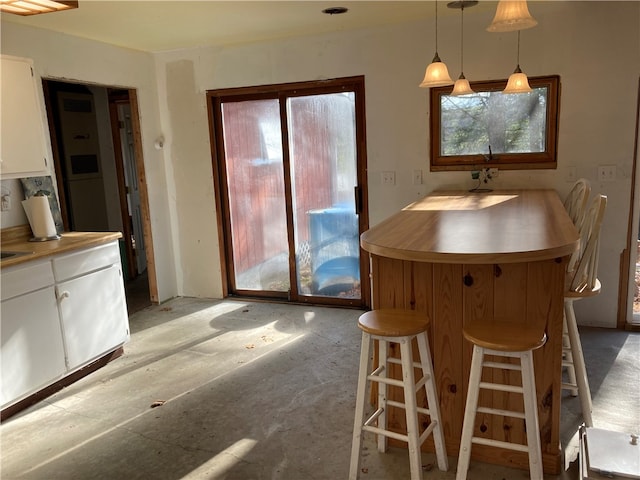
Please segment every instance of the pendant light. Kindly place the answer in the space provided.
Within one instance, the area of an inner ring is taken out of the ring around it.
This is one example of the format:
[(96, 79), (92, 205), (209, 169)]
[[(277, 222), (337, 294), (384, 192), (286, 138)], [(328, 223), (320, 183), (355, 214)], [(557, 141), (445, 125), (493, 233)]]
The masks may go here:
[(432, 61), (428, 66), (425, 73), (425, 77), (419, 87), (425, 88), (449, 85), (454, 83), (449, 74), (446, 64), (443, 63), (439, 57), (438, 52), (438, 48), (437, 40), (438, 42), (437, 21), (437, 9), (438, 1), (436, 0), (435, 5), (435, 40), (436, 48), (435, 55)]
[(461, 42), (460, 44), (461, 52), (460, 56), (461, 60), (461, 73), (454, 85), (453, 90), (450, 95), (455, 96), (468, 95), (476, 93), (471, 88), (469, 82), (465, 77), (463, 71), (464, 26), (464, 8), (474, 6), (479, 2), (476, 0), (463, 0), (447, 3), (448, 8), (459, 8), (461, 11)]
[(506, 94), (521, 93), (527, 93), (533, 91), (529, 85), (527, 76), (524, 74), (520, 68), (519, 61), (520, 39), (520, 30), (518, 30), (517, 59), (517, 66), (513, 74), (509, 78), (506, 87), (502, 92)]
[(538, 22), (530, 15), (526, 0), (500, 0), (497, 7), (495, 16), (491, 24), (486, 30), (490, 32), (506, 32), (531, 28), (537, 25)]

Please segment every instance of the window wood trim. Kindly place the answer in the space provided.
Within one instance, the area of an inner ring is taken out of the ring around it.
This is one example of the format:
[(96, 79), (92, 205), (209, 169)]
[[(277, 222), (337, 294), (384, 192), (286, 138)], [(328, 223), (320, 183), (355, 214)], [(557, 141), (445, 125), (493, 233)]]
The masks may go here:
[[(547, 140), (546, 151), (538, 153), (523, 153), (493, 154), (489, 160), (482, 154), (472, 155), (440, 156), (440, 140), (441, 136), (440, 119), (440, 97), (450, 93), (452, 86), (430, 88), (430, 171), (477, 170), (483, 168), (515, 169), (557, 169), (557, 152), (558, 124), (560, 97), (560, 76), (554, 75), (539, 77), (529, 77), (530, 87), (548, 87), (546, 122), (547, 128), (546, 136)], [(474, 91), (499, 91), (505, 88), (507, 80), (469, 82)]]

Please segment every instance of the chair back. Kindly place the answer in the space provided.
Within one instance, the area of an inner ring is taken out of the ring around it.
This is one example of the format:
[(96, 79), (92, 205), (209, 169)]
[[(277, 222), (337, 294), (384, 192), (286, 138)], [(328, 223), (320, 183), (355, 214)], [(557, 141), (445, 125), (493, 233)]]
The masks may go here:
[(581, 178), (575, 182), (571, 190), (565, 199), (564, 206), (572, 221), (579, 231), (585, 214), (591, 188), (588, 179)]
[(582, 223), (579, 229), (580, 237), (580, 246), (577, 254), (570, 259), (567, 271), (567, 275), (571, 280), (569, 286), (569, 290), (575, 292), (587, 292), (595, 289), (598, 283), (597, 274), (599, 255), (600, 234), (602, 222), (608, 198), (604, 195), (596, 195), (591, 202), (589, 208), (585, 213)]

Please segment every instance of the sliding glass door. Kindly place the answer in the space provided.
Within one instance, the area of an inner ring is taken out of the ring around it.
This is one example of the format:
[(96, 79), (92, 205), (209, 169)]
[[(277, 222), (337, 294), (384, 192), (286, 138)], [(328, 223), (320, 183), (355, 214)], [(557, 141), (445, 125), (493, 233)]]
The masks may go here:
[(363, 206), (366, 190), (364, 152), (358, 146), (363, 144), (364, 122), (362, 82), (349, 79), (344, 82), (334, 81), (327, 86), (323, 82), (278, 86), (267, 92), (250, 89), (210, 92), (210, 108), (213, 119), (212, 137), (216, 146), (215, 168), (221, 207), (221, 219), (225, 249), (228, 293), (233, 295), (284, 298), (294, 301), (362, 306), (368, 304), (368, 282), (362, 282), (363, 277), (368, 279), (368, 262), (360, 257), (359, 234), (367, 228), (367, 219)]

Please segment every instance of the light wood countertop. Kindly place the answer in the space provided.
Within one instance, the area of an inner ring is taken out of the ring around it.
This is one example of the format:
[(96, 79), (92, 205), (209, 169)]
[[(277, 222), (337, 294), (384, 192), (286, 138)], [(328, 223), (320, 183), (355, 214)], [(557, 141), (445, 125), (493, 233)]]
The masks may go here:
[(525, 262), (559, 258), (570, 254), (579, 246), (579, 235), (555, 190), (540, 189), (536, 190), (503, 190), (486, 193), (472, 193), (465, 191), (437, 191), (408, 206), (361, 235), (361, 245), (364, 250), (379, 256), (404, 260), (438, 263), (459, 263), (480, 264)]
[(67, 232), (62, 234), (60, 239), (41, 242), (30, 242), (30, 228), (24, 229), (22, 226), (9, 229), (2, 229), (2, 239), (1, 250), (15, 252), (27, 252), (27, 254), (10, 257), (0, 261), (0, 268), (4, 268), (47, 257), (107, 243), (118, 239), (122, 237), (121, 232)]

